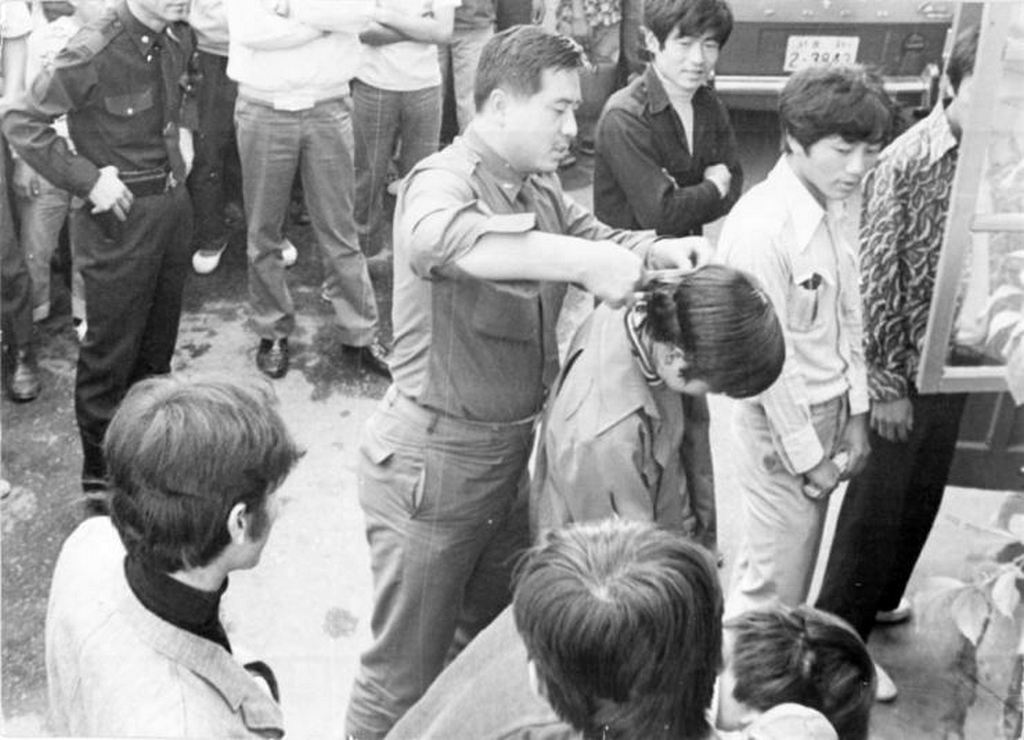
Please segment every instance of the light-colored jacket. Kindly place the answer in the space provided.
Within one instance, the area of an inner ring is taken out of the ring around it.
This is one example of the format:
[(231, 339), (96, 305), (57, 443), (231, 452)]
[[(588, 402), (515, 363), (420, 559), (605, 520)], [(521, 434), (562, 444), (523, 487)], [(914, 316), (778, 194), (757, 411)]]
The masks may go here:
[(82, 523), (64, 543), (54, 571), (45, 628), (46, 660), (52, 726), (56, 734), (73, 736), (219, 738), (283, 737), (281, 709), (225, 648), (174, 626), (148, 611), (132, 594), (123, 572), (124, 549), (115, 530), (107, 517), (94, 517)]
[[(696, 458), (710, 453), (706, 447), (683, 446), (685, 424), (682, 397), (664, 386), (651, 386), (646, 382), (633, 357), (624, 324), (623, 311), (599, 306), (577, 333), (567, 355), (563, 374), (547, 409), (537, 457), (531, 501), (531, 522), (535, 532), (580, 521), (591, 521), (615, 515), (628, 519), (656, 522), (662, 526), (699, 537), (699, 528), (691, 496), (713, 497), (713, 490), (694, 492), (688, 491), (687, 465), (710, 471), (710, 460), (687, 459), (687, 452), (696, 452)], [(711, 487), (711, 474), (702, 479)]]

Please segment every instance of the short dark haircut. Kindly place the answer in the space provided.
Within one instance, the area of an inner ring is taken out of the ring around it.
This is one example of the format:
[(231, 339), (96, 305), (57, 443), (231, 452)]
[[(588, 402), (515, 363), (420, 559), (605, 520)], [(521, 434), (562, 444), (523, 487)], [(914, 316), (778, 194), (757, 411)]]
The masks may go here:
[(479, 61), (474, 86), (475, 109), (480, 110), (494, 90), (500, 88), (519, 96), (529, 97), (541, 90), (542, 74), (545, 70), (574, 70), (584, 66), (585, 60), (582, 48), (569, 37), (553, 33), (532, 25), (517, 25), (496, 34), (484, 45)]
[(975, 60), (977, 53), (980, 31), (979, 26), (973, 26), (959, 33), (956, 38), (947, 64), (946, 73), (954, 92), (958, 92), (962, 79), (973, 75)]
[(706, 551), (677, 534), (635, 521), (611, 519), (546, 532), (543, 539), (518, 565), (513, 606), (516, 624), (551, 706), (559, 716), (587, 738), (703, 739), (710, 730), (706, 716), (720, 662), (722, 598), (714, 564)]
[(111, 517), (129, 554), (154, 568), (168, 573), (207, 565), (231, 542), (225, 522), (233, 506), (242, 502), (253, 517), (251, 536), (259, 537), (267, 525), (266, 498), (283, 481), (301, 455), (279, 413), (269, 385), (247, 387), (228, 379), (165, 377), (146, 379), (131, 388), (111, 421), (103, 443), (109, 473)]
[(789, 78), (780, 95), (779, 104), (779, 117), (785, 151), (790, 151), (785, 136), (790, 135), (805, 149), (824, 138), (837, 134), (850, 143), (864, 142), (883, 145), (891, 138), (893, 123), (893, 103), (885, 91), (881, 76), (876, 72), (860, 65), (844, 66), (814, 66), (797, 71)]
[(875, 700), (875, 674), (873, 662), (862, 640), (851, 627), (839, 618), (808, 606), (781, 607), (748, 612), (726, 621), (724, 627), (735, 637), (730, 663), (735, 678), (734, 699), (762, 712), (782, 703), (797, 703), (821, 712), (835, 728), (841, 740), (867, 740), (869, 727), (870, 712)]
[(706, 32), (723, 47), (727, 41), (733, 28), (733, 16), (730, 6), (723, 0), (645, 0), (643, 10), (644, 25), (655, 37), (662, 48), (673, 29), (678, 29), (679, 36), (702, 37)]
[(682, 349), (688, 366), (684, 372), (688, 378), (705, 380), (712, 391), (738, 398), (750, 397), (767, 389), (780, 375), (785, 358), (785, 340), (781, 325), (771, 302), (754, 278), (741, 271), (721, 265), (705, 265), (682, 276), (678, 287), (655, 289), (648, 294), (645, 325), (652, 339), (673, 344)]

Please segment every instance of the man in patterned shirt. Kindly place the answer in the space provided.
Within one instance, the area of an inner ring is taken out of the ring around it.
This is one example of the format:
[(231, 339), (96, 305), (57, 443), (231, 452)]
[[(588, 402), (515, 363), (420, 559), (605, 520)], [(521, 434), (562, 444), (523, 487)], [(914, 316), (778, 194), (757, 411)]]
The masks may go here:
[(954, 96), (888, 146), (865, 182), (861, 231), (861, 283), (864, 303), (866, 360), (868, 368), (872, 454), (865, 469), (851, 480), (839, 517), (835, 538), (817, 606), (845, 618), (866, 641), (874, 624), (900, 622), (910, 617), (910, 606), (902, 595), (940, 506), (953, 453), (965, 396), (961, 394), (919, 394), (914, 383), (924, 337), (956, 165), (963, 113), (970, 106), (971, 84), (978, 32), (975, 28), (957, 38), (946, 73)]

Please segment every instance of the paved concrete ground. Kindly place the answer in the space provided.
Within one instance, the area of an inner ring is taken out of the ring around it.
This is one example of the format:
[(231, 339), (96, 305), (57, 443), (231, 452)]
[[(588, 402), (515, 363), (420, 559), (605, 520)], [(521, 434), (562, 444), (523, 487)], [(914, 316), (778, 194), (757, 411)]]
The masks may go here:
[[(354, 471), (359, 430), (385, 388), (384, 382), (366, 379), (344, 363), (329, 307), (319, 299), (320, 262), (311, 247), (308, 229), (297, 228), (291, 234), (300, 249), (300, 263), (289, 273), (299, 312), (292, 371), (274, 384), (286, 419), (307, 453), (282, 490), (287, 502), (258, 570), (233, 575), (225, 602), (225, 622), (234, 645), (265, 658), (278, 673), (290, 738), (341, 738), (344, 712), (359, 653), (368, 644), (371, 584)], [(61, 541), (79, 520), (76, 498), (80, 453), (71, 409), (75, 346), (65, 307), (62, 314), (41, 326), (41, 358), (45, 384), (40, 400), (20, 406), (3, 400), (3, 474), (14, 487), (2, 504), (2, 689), (4, 736), (44, 736), (45, 692), (42, 632), (50, 570)], [(977, 672), (963, 656), (947, 611), (941, 605), (904, 626), (877, 631), (870, 648), (902, 689), (899, 701), (876, 710), (873, 736), (884, 739), (962, 737), (986, 740), (997, 736), (1011, 653), (1018, 640), (1008, 625), (993, 623)], [(175, 370), (190, 374), (217, 372), (254, 378), (254, 339), (245, 331), (244, 256), (239, 233), (215, 275), (190, 279)], [(915, 578), (915, 586), (933, 575), (967, 577), (996, 541), (962, 522), (988, 523), (1003, 498), (1002, 494), (951, 488)], [(728, 463), (729, 401), (713, 398), (713, 442), (718, 480), (721, 544), (726, 557), (725, 580), (740, 536), (739, 504)], [(739, 126), (751, 183), (758, 181), (773, 158), (774, 123), (765, 119), (746, 119)], [(589, 203), (587, 162), (565, 178), (574, 197)], [(390, 290), (388, 270), (373, 269), (384, 312)]]

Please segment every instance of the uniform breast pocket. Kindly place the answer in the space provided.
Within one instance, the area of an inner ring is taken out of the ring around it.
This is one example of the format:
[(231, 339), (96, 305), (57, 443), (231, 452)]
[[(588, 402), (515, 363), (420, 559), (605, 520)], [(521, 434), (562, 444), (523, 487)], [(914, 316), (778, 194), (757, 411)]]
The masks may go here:
[(155, 98), (152, 87), (144, 90), (118, 95), (112, 95), (104, 97), (104, 106), (109, 114), (122, 118), (129, 119), (153, 107)]
[(820, 274), (815, 272), (807, 274), (800, 274), (796, 276), (790, 290), (787, 307), (787, 327), (796, 332), (807, 332), (813, 329), (823, 318), (823, 295), (826, 287), (825, 280)]
[(528, 288), (521, 291), (513, 291), (506, 285), (502, 290), (487, 284), (482, 284), (475, 303), (472, 324), (477, 331), (487, 336), (512, 341), (526, 342), (536, 337), (539, 318), (538, 298), (532, 289)]

